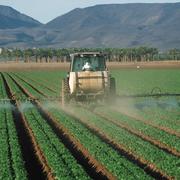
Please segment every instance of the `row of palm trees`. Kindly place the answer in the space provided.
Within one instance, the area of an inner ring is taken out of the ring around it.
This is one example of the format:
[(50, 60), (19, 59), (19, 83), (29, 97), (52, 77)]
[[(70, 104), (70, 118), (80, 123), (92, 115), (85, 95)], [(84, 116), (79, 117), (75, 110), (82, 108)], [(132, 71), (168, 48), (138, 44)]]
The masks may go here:
[(63, 48), (59, 49), (43, 48), (22, 49), (10, 49), (2, 48), (1, 51), (0, 55), (0, 59), (5, 60), (9, 60), (29, 62), (33, 61), (38, 62), (65, 62), (70, 60), (70, 54), (76, 52), (100, 51), (105, 54), (108, 61), (125, 62), (144, 61), (165, 60), (180, 60), (180, 50), (178, 49), (173, 49), (163, 53), (159, 52), (157, 48), (142, 47), (138, 47), (136, 48)]

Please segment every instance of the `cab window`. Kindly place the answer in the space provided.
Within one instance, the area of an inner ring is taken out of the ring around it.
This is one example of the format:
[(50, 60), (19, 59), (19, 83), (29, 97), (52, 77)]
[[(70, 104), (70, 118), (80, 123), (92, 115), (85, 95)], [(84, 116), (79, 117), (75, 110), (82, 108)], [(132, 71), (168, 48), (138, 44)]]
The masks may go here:
[(72, 66), (72, 70), (73, 72), (82, 71), (83, 69), (83, 67), (86, 63), (87, 61), (90, 65), (92, 70), (95, 71), (104, 71), (106, 67), (105, 66), (105, 60), (103, 56), (93, 56), (95, 55), (89, 56), (84, 55), (82, 56), (75, 56), (74, 59)]

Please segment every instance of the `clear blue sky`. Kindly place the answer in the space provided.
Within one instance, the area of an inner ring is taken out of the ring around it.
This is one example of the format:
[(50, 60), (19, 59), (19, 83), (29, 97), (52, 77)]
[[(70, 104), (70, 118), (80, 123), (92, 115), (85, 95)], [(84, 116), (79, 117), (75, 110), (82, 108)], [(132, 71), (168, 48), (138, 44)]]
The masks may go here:
[(160, 3), (167, 2), (171, 3), (176, 2), (180, 2), (176, 0), (0, 0), (0, 5), (5, 5), (10, 6), (17, 10), (38, 20), (43, 23), (46, 23), (51, 20), (61, 15), (66, 13), (75, 8), (82, 8), (95, 5), (98, 4), (104, 4), (123, 3), (133, 3), (137, 2), (146, 3)]

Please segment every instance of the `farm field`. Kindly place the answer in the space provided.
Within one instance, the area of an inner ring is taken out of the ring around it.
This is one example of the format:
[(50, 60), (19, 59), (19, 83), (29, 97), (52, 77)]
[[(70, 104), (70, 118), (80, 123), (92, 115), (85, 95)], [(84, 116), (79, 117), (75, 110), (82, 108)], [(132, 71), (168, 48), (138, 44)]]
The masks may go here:
[(65, 108), (61, 107), (61, 81), (66, 74), (64, 70), (46, 71), (32, 71), (0, 72), (0, 116), (0, 179), (180, 179), (180, 69), (139, 69), (120, 69), (112, 70), (112, 76), (115, 77), (117, 85), (117, 97), (112, 104), (71, 104)]

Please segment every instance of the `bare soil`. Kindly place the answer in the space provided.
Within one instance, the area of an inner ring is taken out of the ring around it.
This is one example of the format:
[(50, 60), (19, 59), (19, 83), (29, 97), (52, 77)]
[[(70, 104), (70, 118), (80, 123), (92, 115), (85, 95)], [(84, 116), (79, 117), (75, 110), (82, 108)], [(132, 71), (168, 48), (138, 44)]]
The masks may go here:
[(130, 68), (134, 69), (149, 68), (158, 68), (156, 69), (161, 68), (180, 68), (180, 61), (152, 61), (154, 62), (150, 61), (152, 62), (108, 62), (107, 65), (110, 69), (118, 69), (125, 68), (123, 69)]
[[(65, 70), (67, 71), (69, 69), (70, 65), (69, 63), (56, 63), (58, 62), (50, 63), (35, 63), (29, 62), (31, 63), (17, 62), (1, 62), (0, 65), (0, 70), (1, 72), (14, 71), (23, 71), (42, 70)], [(180, 61), (156, 61), (152, 62), (107, 62), (107, 65), (109, 69), (123, 69), (130, 68), (134, 69), (149, 68), (180, 68)]]
[(0, 63), (0, 70), (1, 72), (12, 71), (24, 71), (41, 70), (68, 70), (70, 65), (69, 63), (33, 63), (29, 62), (31, 63), (17, 62), (19, 63), (13, 62), (6, 62), (8, 63), (2, 62), (4, 63)]

